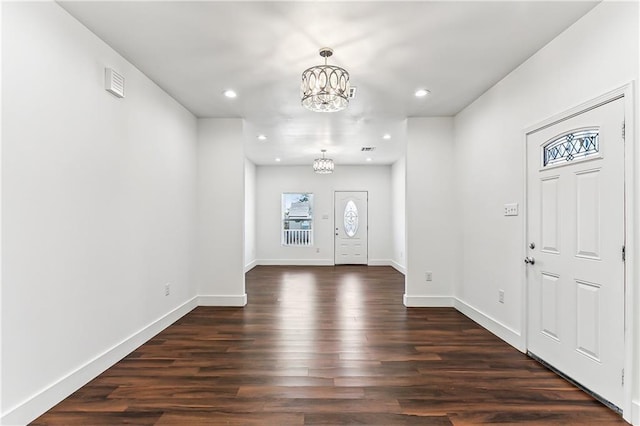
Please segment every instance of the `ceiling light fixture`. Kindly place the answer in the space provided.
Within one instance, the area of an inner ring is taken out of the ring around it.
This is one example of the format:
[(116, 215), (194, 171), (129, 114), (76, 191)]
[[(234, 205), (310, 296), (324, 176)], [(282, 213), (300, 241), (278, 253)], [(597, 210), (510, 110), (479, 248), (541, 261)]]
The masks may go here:
[(418, 97), (424, 97), (431, 93), (430, 92), (430, 91), (426, 89), (419, 89), (415, 92), (415, 96)]
[(280, 162), (282, 160), (279, 158), (275, 158), (276, 163), (277, 162)]
[(315, 173), (324, 174), (328, 174), (334, 172), (334, 164), (333, 160), (325, 157), (326, 149), (321, 150), (322, 154), (322, 158), (315, 159), (313, 165), (313, 169)]
[(391, 135), (389, 134), (384, 134), (383, 137), (383, 139), (387, 140), (391, 139)]
[(371, 157), (367, 157), (366, 160), (367, 162), (371, 162), (372, 160), (372, 158)]
[(333, 55), (333, 50), (329, 48), (325, 47), (320, 49), (319, 53), (325, 60), (325, 64), (316, 66), (309, 68), (302, 73), (301, 96), (301, 101), (303, 106), (308, 109), (315, 112), (334, 112), (342, 110), (348, 106), (350, 90), (349, 85), (349, 74), (345, 69), (335, 66), (327, 65), (327, 58)]
[(257, 136), (257, 139), (263, 141), (267, 139), (267, 137), (263, 134), (261, 134)]
[(223, 91), (224, 96), (228, 98), (235, 98), (237, 97), (237, 93), (234, 91), (230, 89)]

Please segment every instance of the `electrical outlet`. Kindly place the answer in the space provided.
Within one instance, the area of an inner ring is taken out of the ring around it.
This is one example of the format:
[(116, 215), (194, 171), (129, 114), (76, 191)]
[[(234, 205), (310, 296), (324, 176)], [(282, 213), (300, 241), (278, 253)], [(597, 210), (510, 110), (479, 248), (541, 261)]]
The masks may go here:
[(425, 280), (428, 281), (432, 281), (433, 277), (432, 278), (432, 273), (431, 271), (427, 271), (426, 273), (425, 271)]
[(165, 296), (169, 296), (170, 294), (170, 283), (166, 283), (165, 286)]
[(512, 203), (508, 204), (504, 204), (504, 216), (517, 216), (518, 214), (518, 203)]
[(499, 288), (498, 295), (498, 299), (499, 303), (504, 303), (504, 290), (500, 289)]

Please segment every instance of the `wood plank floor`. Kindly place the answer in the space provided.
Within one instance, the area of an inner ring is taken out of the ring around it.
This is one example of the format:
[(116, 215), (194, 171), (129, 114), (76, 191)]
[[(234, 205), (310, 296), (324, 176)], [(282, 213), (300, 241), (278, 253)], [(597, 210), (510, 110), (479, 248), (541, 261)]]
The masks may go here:
[(243, 308), (197, 308), (35, 421), (36, 425), (103, 425), (126, 424), (155, 425), (329, 425), (352, 424), (385, 425), (460, 425), (484, 423), (573, 424), (625, 424), (619, 416), (451, 308), (405, 308), (402, 303), (404, 277), (389, 267), (340, 266), (336, 267), (256, 267), (246, 275), (249, 304)]

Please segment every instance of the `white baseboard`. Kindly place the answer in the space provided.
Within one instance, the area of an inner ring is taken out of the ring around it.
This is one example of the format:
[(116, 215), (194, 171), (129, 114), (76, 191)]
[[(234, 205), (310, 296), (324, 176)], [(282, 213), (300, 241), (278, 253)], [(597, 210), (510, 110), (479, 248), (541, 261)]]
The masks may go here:
[(243, 295), (202, 295), (198, 296), (198, 306), (209, 306), (232, 307), (244, 307), (247, 303), (247, 295), (246, 293)]
[[(335, 264), (334, 259), (258, 259), (250, 264), (252, 268), (258, 265), (273, 266), (334, 266)], [(370, 259), (367, 263), (368, 266), (392, 266), (400, 272), (405, 274), (405, 268), (392, 260), (386, 259)], [(249, 265), (245, 269), (245, 273), (248, 269)]]
[(460, 312), (507, 343), (514, 347), (522, 352), (526, 352), (526, 347), (524, 347), (521, 334), (488, 315), (485, 314), (463, 301), (456, 298), (454, 307)]
[(197, 306), (197, 297), (194, 297), (109, 349), (62, 378), (16, 406), (3, 413), (0, 421), (1, 425), (18, 425), (27, 424), (35, 419), (109, 368), (173, 323), (189, 312)]
[(244, 269), (244, 273), (246, 273), (250, 271), (252, 269), (258, 265), (257, 260), (254, 259), (254, 260), (245, 265)]
[(406, 307), (454, 307), (454, 298), (450, 296), (409, 296), (405, 293), (403, 296), (403, 302)]
[(388, 259), (369, 259), (367, 263), (368, 266), (391, 266), (391, 263), (392, 261)]
[(632, 402), (631, 417), (631, 421), (632, 425), (636, 426), (640, 426), (640, 400), (634, 400)]
[(399, 272), (403, 274), (404, 275), (406, 275), (406, 267), (393, 260), (390, 261), (390, 266), (391, 266)]
[(256, 261), (257, 265), (274, 266), (334, 266), (334, 259), (260, 259)]

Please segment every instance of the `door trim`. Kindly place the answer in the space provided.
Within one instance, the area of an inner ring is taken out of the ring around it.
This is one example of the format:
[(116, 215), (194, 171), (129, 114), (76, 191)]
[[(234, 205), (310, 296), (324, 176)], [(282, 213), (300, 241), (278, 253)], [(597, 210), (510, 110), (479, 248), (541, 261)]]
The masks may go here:
[[(637, 224), (635, 212), (640, 212), (639, 199), (634, 195), (640, 186), (634, 179), (635, 170), (640, 168), (640, 150), (636, 150), (634, 146), (636, 141), (635, 105), (634, 100), (635, 82), (631, 81), (627, 84), (525, 128), (523, 132), (524, 159), (523, 222), (521, 253), (522, 260), (527, 254), (526, 247), (528, 227), (528, 208), (527, 204), (528, 192), (528, 175), (527, 138), (532, 134), (558, 123), (618, 99), (624, 98), (625, 139), (624, 146), (624, 215), (625, 229), (624, 234), (627, 257), (624, 266), (624, 291), (625, 295), (624, 336), (624, 375), (622, 416), (626, 421), (631, 422), (633, 411), (632, 390), (640, 372), (634, 371), (633, 358), (633, 349), (635, 345), (634, 334), (634, 304), (640, 290), (635, 283), (640, 283), (637, 265), (639, 261), (636, 249), (640, 243), (640, 235), (636, 235)], [(526, 266), (523, 262), (521, 266), (521, 326), (520, 350), (527, 354), (528, 346), (528, 299)]]

